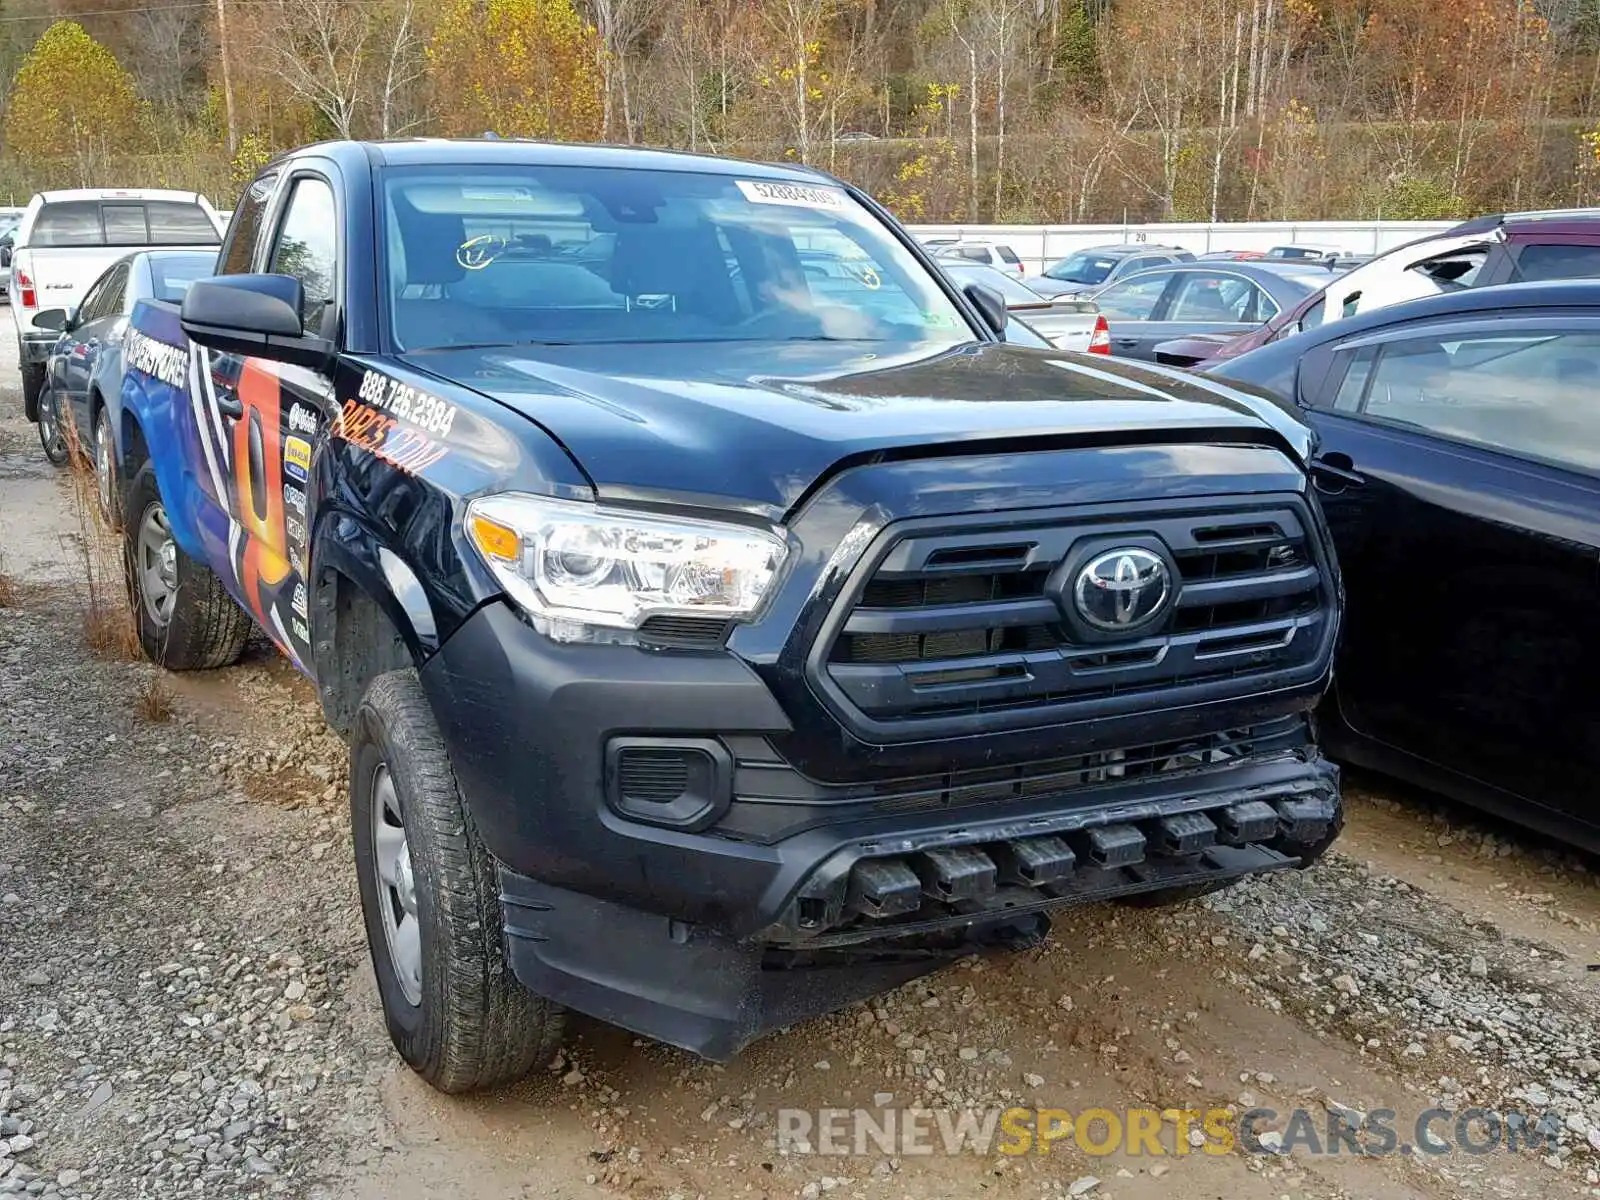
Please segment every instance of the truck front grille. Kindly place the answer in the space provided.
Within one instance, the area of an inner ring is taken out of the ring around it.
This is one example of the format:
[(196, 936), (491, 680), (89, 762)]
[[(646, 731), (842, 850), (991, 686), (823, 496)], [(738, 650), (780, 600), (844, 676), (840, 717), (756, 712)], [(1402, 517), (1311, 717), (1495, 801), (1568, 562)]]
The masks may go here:
[(1236, 764), (1303, 753), (1310, 739), (1305, 717), (1292, 714), (1245, 727), (1194, 734), (1180, 739), (995, 766), (964, 768), (931, 774), (846, 783), (823, 783), (806, 777), (762, 739), (744, 739), (737, 743), (733, 805), (716, 827), (721, 835), (743, 840), (774, 842), (816, 825), (873, 816), (934, 813), (1028, 802), (1056, 803), (1086, 792), (1142, 781), (1221, 770)]
[[(1120, 513), (1046, 522), (889, 526), (841, 596), (812, 659), (814, 684), (849, 715), (884, 724), (998, 712), (1151, 703), (1159, 693), (1210, 685), (1262, 687), (1267, 676), (1318, 667), (1334, 624), (1333, 592), (1309, 511), (1297, 497), (1262, 506)], [(1072, 613), (1071, 575), (1085, 548), (1124, 546), (1145, 546), (1163, 557), (1172, 576), (1170, 596), (1158, 618), (1127, 636), (1090, 630)]]

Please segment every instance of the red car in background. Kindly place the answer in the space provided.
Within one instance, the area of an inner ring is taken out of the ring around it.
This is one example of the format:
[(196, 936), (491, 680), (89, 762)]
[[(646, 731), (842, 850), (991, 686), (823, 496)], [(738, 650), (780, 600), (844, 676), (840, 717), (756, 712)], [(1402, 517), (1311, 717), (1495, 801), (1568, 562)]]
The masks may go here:
[(1441, 233), (1410, 242), (1334, 278), (1322, 290), (1250, 332), (1231, 338), (1220, 335), (1197, 335), (1162, 343), (1154, 349), (1158, 363), (1204, 367), (1322, 324), (1403, 301), (1460, 289), (1517, 282), (1600, 277), (1600, 208), (1493, 215), (1470, 220)]

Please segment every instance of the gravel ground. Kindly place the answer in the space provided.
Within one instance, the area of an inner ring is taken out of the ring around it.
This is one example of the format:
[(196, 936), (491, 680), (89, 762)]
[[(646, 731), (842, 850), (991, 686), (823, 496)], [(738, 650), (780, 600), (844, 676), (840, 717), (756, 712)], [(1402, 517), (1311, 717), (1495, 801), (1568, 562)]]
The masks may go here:
[[(344, 746), (324, 729), (310, 691), (262, 644), (236, 669), (159, 681), (153, 668), (88, 653), (71, 496), (43, 463), (14, 393), (0, 393), (0, 550), (20, 594), (0, 612), (0, 1195), (123, 1198), (288, 1196), (330, 1200), (501, 1200), (506, 1197), (907, 1197), (1362, 1197), (1600, 1197), (1600, 905), (1593, 862), (1368, 780), (1352, 787), (1350, 824), (1339, 851), (1313, 871), (1262, 878), (1177, 910), (1090, 909), (1065, 915), (1044, 947), (1013, 957), (970, 960), (866, 1006), (772, 1037), (720, 1068), (580, 1018), (570, 1051), (534, 1079), (496, 1096), (447, 1101), (399, 1067), (381, 1028), (357, 910), (344, 806)], [(1559, 1145), (1552, 1155), (1091, 1157), (1064, 1141), (1051, 1156), (826, 1157), (780, 1151), (773, 1138), (779, 1108), (1018, 1105), (1266, 1108), (1355, 1114), (1393, 1108), (1400, 1128), (1429, 1106), (1559, 1112)]]

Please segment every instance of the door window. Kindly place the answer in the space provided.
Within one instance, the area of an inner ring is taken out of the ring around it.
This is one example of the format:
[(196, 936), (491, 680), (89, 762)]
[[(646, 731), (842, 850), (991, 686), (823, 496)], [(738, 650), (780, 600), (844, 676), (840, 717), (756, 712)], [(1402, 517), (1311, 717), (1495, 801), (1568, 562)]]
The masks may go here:
[(250, 184), (241, 198), (232, 221), (228, 242), (219, 259), (218, 274), (237, 274), (251, 272), (254, 259), (254, 254), (260, 237), (267, 204), (271, 197), (277, 178), (277, 174), (269, 174), (260, 177)]
[(111, 272), (107, 272), (93, 283), (80, 302), (78, 308), (76, 316), (76, 324), (80, 326), (94, 319), (96, 309), (108, 283), (110, 282)]
[(1474, 286), (1476, 277), (1488, 258), (1488, 247), (1474, 247), (1469, 249), (1438, 256), (1413, 265), (1409, 272), (1429, 279), (1439, 291), (1450, 291)]
[(1600, 245), (1527, 245), (1522, 247), (1516, 259), (1511, 281), (1540, 281), (1600, 277)]
[(1112, 285), (1094, 297), (1101, 313), (1109, 319), (1136, 320), (1149, 320), (1171, 278), (1171, 273), (1162, 272)]
[(1600, 472), (1600, 333), (1589, 331), (1494, 331), (1473, 335), (1448, 334), (1395, 341), (1354, 352), (1333, 401), (1335, 409), (1412, 427), (1524, 457)]
[(1256, 308), (1256, 286), (1242, 277), (1201, 272), (1186, 272), (1178, 277), (1175, 293), (1165, 318), (1172, 321), (1241, 323), (1250, 320)]
[(302, 318), (307, 331), (316, 335), (324, 330), (324, 318), (333, 306), (337, 261), (337, 219), (333, 192), (327, 181), (314, 177), (304, 177), (294, 182), (280, 225), (269, 268), (272, 273), (289, 275), (299, 280), (302, 286)]
[(122, 314), (129, 276), (129, 267), (126, 262), (114, 267), (108, 275), (96, 303), (92, 318), (96, 320)]
[[(1307, 308), (1297, 322), (1293, 324), (1292, 329), (1302, 332), (1321, 326), (1325, 309), (1325, 294)], [(1286, 325), (1286, 329), (1291, 327)]]

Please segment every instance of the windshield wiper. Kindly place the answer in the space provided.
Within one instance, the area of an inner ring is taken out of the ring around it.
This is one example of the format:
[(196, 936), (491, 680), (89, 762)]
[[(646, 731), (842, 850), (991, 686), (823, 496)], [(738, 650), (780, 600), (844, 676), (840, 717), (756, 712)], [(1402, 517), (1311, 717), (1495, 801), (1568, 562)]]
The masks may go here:
[(507, 341), (449, 344), (428, 346), (403, 349), (403, 353), (424, 353), (445, 351), (466, 350), (506, 349), (527, 346), (570, 346), (578, 343), (563, 341), (505, 340)]

